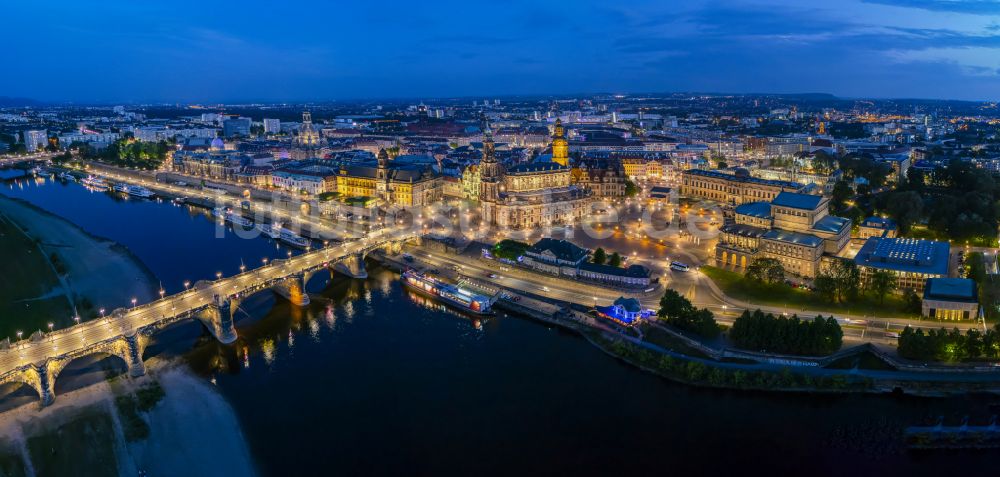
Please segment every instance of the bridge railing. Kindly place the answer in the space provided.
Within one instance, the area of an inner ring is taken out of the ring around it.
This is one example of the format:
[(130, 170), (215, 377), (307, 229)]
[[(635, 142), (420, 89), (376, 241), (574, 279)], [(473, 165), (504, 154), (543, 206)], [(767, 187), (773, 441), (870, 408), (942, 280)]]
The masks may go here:
[[(192, 286), (180, 292), (169, 295), (162, 296), (151, 301), (125, 309), (125, 313), (119, 316), (113, 315), (108, 315), (94, 320), (82, 321), (78, 324), (45, 333), (43, 337), (53, 339), (80, 332), (91, 326), (99, 326), (102, 321), (110, 325), (117, 320), (124, 320), (150, 308), (154, 308), (165, 303), (200, 291)], [(344, 247), (359, 241), (372, 241), (369, 238), (359, 238), (322, 248), (283, 260), (280, 266), (289, 266), (313, 256), (317, 256), (328, 253), (339, 247)], [(365, 253), (378, 248), (394, 240), (404, 240), (416, 235), (411, 231), (405, 233), (400, 237), (385, 238), (385, 234), (373, 240), (374, 242), (350, 253)], [(278, 266), (271, 262), (261, 267), (246, 270), (232, 276), (219, 278), (211, 281), (212, 286), (229, 281), (234, 281)], [(287, 277), (267, 279), (261, 283), (246, 288), (268, 287)], [(162, 318), (153, 317), (149, 320), (152, 324), (163, 319)], [(190, 312), (186, 310), (170, 316), (178, 316)], [(16, 345), (23, 341), (30, 341), (30, 337), (12, 343)], [(331, 262), (345, 257), (330, 258)], [(12, 346), (8, 350), (18, 349), (18, 346)]]

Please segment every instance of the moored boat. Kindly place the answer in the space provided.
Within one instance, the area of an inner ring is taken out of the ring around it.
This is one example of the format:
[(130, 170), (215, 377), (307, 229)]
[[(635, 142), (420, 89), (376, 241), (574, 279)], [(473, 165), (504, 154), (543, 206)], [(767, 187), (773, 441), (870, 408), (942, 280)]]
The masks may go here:
[(464, 311), (482, 315), (491, 314), (491, 309), (494, 299), (483, 295), (478, 294), (455, 285), (446, 283), (435, 277), (412, 270), (406, 270), (401, 277), (404, 283), (414, 289), (442, 300)]

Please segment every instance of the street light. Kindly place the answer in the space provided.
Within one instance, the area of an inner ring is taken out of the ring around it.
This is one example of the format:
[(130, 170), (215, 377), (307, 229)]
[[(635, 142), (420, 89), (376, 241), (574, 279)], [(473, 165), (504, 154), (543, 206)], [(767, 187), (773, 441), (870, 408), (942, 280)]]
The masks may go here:
[(80, 324), (81, 318), (79, 316), (75, 316), (74, 319), (74, 320), (78, 326)]
[(137, 300), (136, 298), (132, 298), (131, 301), (132, 307), (135, 308)]
[(220, 272), (216, 272), (216, 277), (217, 279), (221, 279), (222, 275), (222, 274), (221, 270)]
[(190, 281), (185, 280), (183, 283), (186, 291), (188, 289), (190, 285)]

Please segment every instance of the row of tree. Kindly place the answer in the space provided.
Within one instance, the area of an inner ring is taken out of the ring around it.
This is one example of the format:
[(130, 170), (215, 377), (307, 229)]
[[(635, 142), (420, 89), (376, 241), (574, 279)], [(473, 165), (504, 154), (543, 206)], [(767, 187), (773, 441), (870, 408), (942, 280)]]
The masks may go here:
[(947, 330), (943, 328), (936, 330), (930, 330), (925, 334), (923, 330), (906, 327), (900, 335), (898, 342), (898, 352), (901, 357), (917, 360), (928, 361), (953, 361), (987, 359), (1000, 359), (1000, 333), (995, 327), (984, 332), (978, 329), (968, 329), (964, 335), (959, 329)]
[(154, 170), (160, 167), (167, 157), (170, 147), (168, 143), (164, 141), (155, 142), (137, 141), (131, 138), (123, 138), (109, 145), (104, 149), (99, 151), (87, 144), (77, 143), (72, 144), (69, 149), (76, 149), (80, 155), (86, 159), (94, 159), (118, 166), (146, 170)]
[(692, 332), (706, 338), (715, 338), (721, 331), (714, 318), (714, 314), (706, 308), (698, 309), (687, 299), (672, 289), (667, 289), (660, 301), (660, 307), (657, 313), (659, 319), (670, 325), (683, 330)]
[(795, 315), (788, 317), (765, 314), (759, 309), (752, 313), (747, 310), (735, 321), (728, 335), (731, 342), (737, 347), (750, 350), (763, 350), (785, 354), (806, 355), (827, 355), (839, 350), (842, 344), (843, 333), (838, 322), (831, 316), (827, 318), (819, 316), (812, 320), (801, 320)]

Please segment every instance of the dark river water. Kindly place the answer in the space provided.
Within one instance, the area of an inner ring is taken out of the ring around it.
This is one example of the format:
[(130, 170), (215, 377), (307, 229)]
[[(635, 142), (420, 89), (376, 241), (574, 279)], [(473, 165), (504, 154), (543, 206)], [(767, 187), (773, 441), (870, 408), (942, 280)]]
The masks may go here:
[[(978, 420), (989, 418), (988, 397), (961, 397), (944, 399), (859, 395), (796, 395), (696, 389), (666, 381), (612, 359), (578, 336), (522, 318), (502, 315), (478, 322), (402, 289), (397, 275), (369, 263), (369, 280), (316, 276), (308, 288), (326, 297), (301, 310), (264, 292), (244, 302), (238, 342), (228, 347), (213, 342), (195, 322), (162, 332), (146, 354), (182, 354), (198, 372), (212, 378), (236, 411), (258, 467), (263, 475), (476, 475), (543, 474), (754, 475), (935, 475), (957, 470), (974, 475), (996, 475), (995, 454), (988, 452), (908, 452), (901, 447), (900, 428), (942, 415), (955, 420), (967, 414)], [(203, 211), (145, 200), (122, 200), (78, 186), (50, 182), (7, 184), (1, 193), (24, 199), (72, 221), (92, 233), (123, 243), (154, 272), (169, 293), (183, 288), (183, 282), (236, 273), (241, 263), (257, 267), (263, 257), (282, 257), (288, 251), (264, 239), (216, 238), (214, 222)]]

